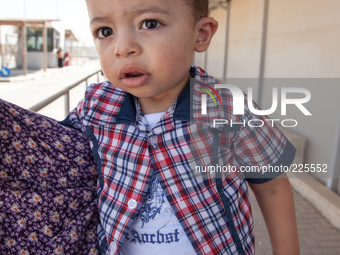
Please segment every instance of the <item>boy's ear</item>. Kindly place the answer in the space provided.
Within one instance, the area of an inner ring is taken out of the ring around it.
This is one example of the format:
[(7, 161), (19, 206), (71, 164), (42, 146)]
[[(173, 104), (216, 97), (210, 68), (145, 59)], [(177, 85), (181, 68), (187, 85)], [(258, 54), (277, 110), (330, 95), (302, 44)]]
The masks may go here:
[(211, 40), (215, 33), (218, 27), (218, 23), (214, 18), (210, 17), (203, 17), (198, 21), (197, 26), (198, 35), (197, 37), (195, 51), (198, 52), (203, 52), (207, 50), (210, 44)]

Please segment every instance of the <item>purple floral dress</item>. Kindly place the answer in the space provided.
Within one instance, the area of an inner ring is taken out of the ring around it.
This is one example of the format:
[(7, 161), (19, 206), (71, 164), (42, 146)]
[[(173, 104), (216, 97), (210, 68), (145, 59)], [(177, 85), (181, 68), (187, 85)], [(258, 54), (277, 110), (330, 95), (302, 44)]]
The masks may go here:
[(96, 193), (97, 172), (93, 157), (88, 145), (87, 138), (75, 130), (62, 126), (52, 119), (29, 111), (4, 101), (0, 99), (0, 255), (28, 254), (33, 255), (43, 255), (62, 254), (67, 255), (98, 254), (97, 235), (96, 231), (98, 220)]

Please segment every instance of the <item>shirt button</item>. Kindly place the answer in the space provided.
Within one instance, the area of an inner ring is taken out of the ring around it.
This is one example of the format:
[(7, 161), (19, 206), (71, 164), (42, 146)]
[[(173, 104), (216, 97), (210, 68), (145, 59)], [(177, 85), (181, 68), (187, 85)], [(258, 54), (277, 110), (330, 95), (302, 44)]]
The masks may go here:
[(152, 135), (149, 139), (149, 140), (151, 144), (154, 148), (157, 148), (158, 139), (156, 135)]
[(128, 201), (128, 205), (129, 209), (135, 209), (137, 206), (137, 201), (135, 199), (131, 199)]
[(112, 255), (116, 254), (117, 246), (117, 245), (113, 240), (110, 244), (110, 255)]

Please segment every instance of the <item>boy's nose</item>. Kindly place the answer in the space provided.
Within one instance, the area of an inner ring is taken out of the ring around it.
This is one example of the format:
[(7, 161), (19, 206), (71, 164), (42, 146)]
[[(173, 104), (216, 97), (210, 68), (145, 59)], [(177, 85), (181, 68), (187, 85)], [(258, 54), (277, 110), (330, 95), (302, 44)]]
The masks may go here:
[(123, 33), (125, 34), (117, 35), (116, 38), (114, 55), (118, 57), (127, 57), (131, 55), (137, 55), (140, 53), (141, 49), (139, 44), (133, 34), (129, 33)]

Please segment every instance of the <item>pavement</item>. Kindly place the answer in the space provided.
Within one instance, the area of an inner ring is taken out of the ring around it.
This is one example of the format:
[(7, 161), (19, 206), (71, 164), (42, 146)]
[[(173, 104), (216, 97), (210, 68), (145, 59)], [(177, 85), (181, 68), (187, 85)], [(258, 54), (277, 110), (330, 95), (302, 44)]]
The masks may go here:
[[(23, 75), (21, 70), (11, 70), (11, 77), (5, 78), (0, 78), (0, 98), (13, 103), (24, 108), (28, 109), (76, 82), (82, 79), (90, 74), (100, 70), (100, 65), (98, 61), (89, 61), (83, 62), (79, 62), (78, 65), (69, 66), (61, 68), (48, 68), (45, 73), (43, 70), (29, 71), (26, 76)], [(64, 98), (60, 98), (60, 99), (38, 112), (40, 113), (58, 120), (61, 120), (65, 118), (65, 111), (59, 109), (64, 109)], [(70, 91), (70, 109), (73, 109), (84, 95), (86, 84), (84, 83)], [(95, 76), (89, 80), (89, 84), (97, 82), (97, 76)], [(100, 81), (104, 81), (104, 76), (100, 75)]]
[[(11, 102), (25, 108), (29, 108), (33, 106), (91, 73), (101, 69), (97, 61), (89, 61), (80, 65), (61, 68), (49, 69), (46, 72), (38, 71), (29, 72), (28, 76), (24, 76), (18, 71), (12, 72), (12, 77), (6, 80), (0, 78), (0, 98)], [(301, 251), (301, 255), (333, 255), (340, 254), (340, 232), (306, 199), (304, 194), (294, 191), (296, 213)], [(255, 229), (256, 255), (267, 255), (272, 254), (269, 237), (263, 218), (257, 203), (253, 194), (250, 191), (250, 197), (254, 219)], [(61, 99), (38, 112), (61, 121), (64, 118), (63, 103)], [(75, 107), (78, 101), (84, 96), (85, 85), (73, 90), (71, 94), (71, 109)], [(96, 82), (98, 78), (94, 77), (90, 82)], [(104, 77), (100, 76), (100, 80), (103, 81)]]
[[(336, 255), (340, 254), (340, 231), (338, 230), (329, 223), (326, 218), (322, 216), (320, 212), (299, 193), (294, 190), (295, 208), (296, 212), (301, 255)], [(250, 192), (250, 198), (251, 202), (255, 228), (255, 244), (256, 255), (272, 255), (271, 247), (268, 233), (261, 213), (258, 205), (252, 192)]]

